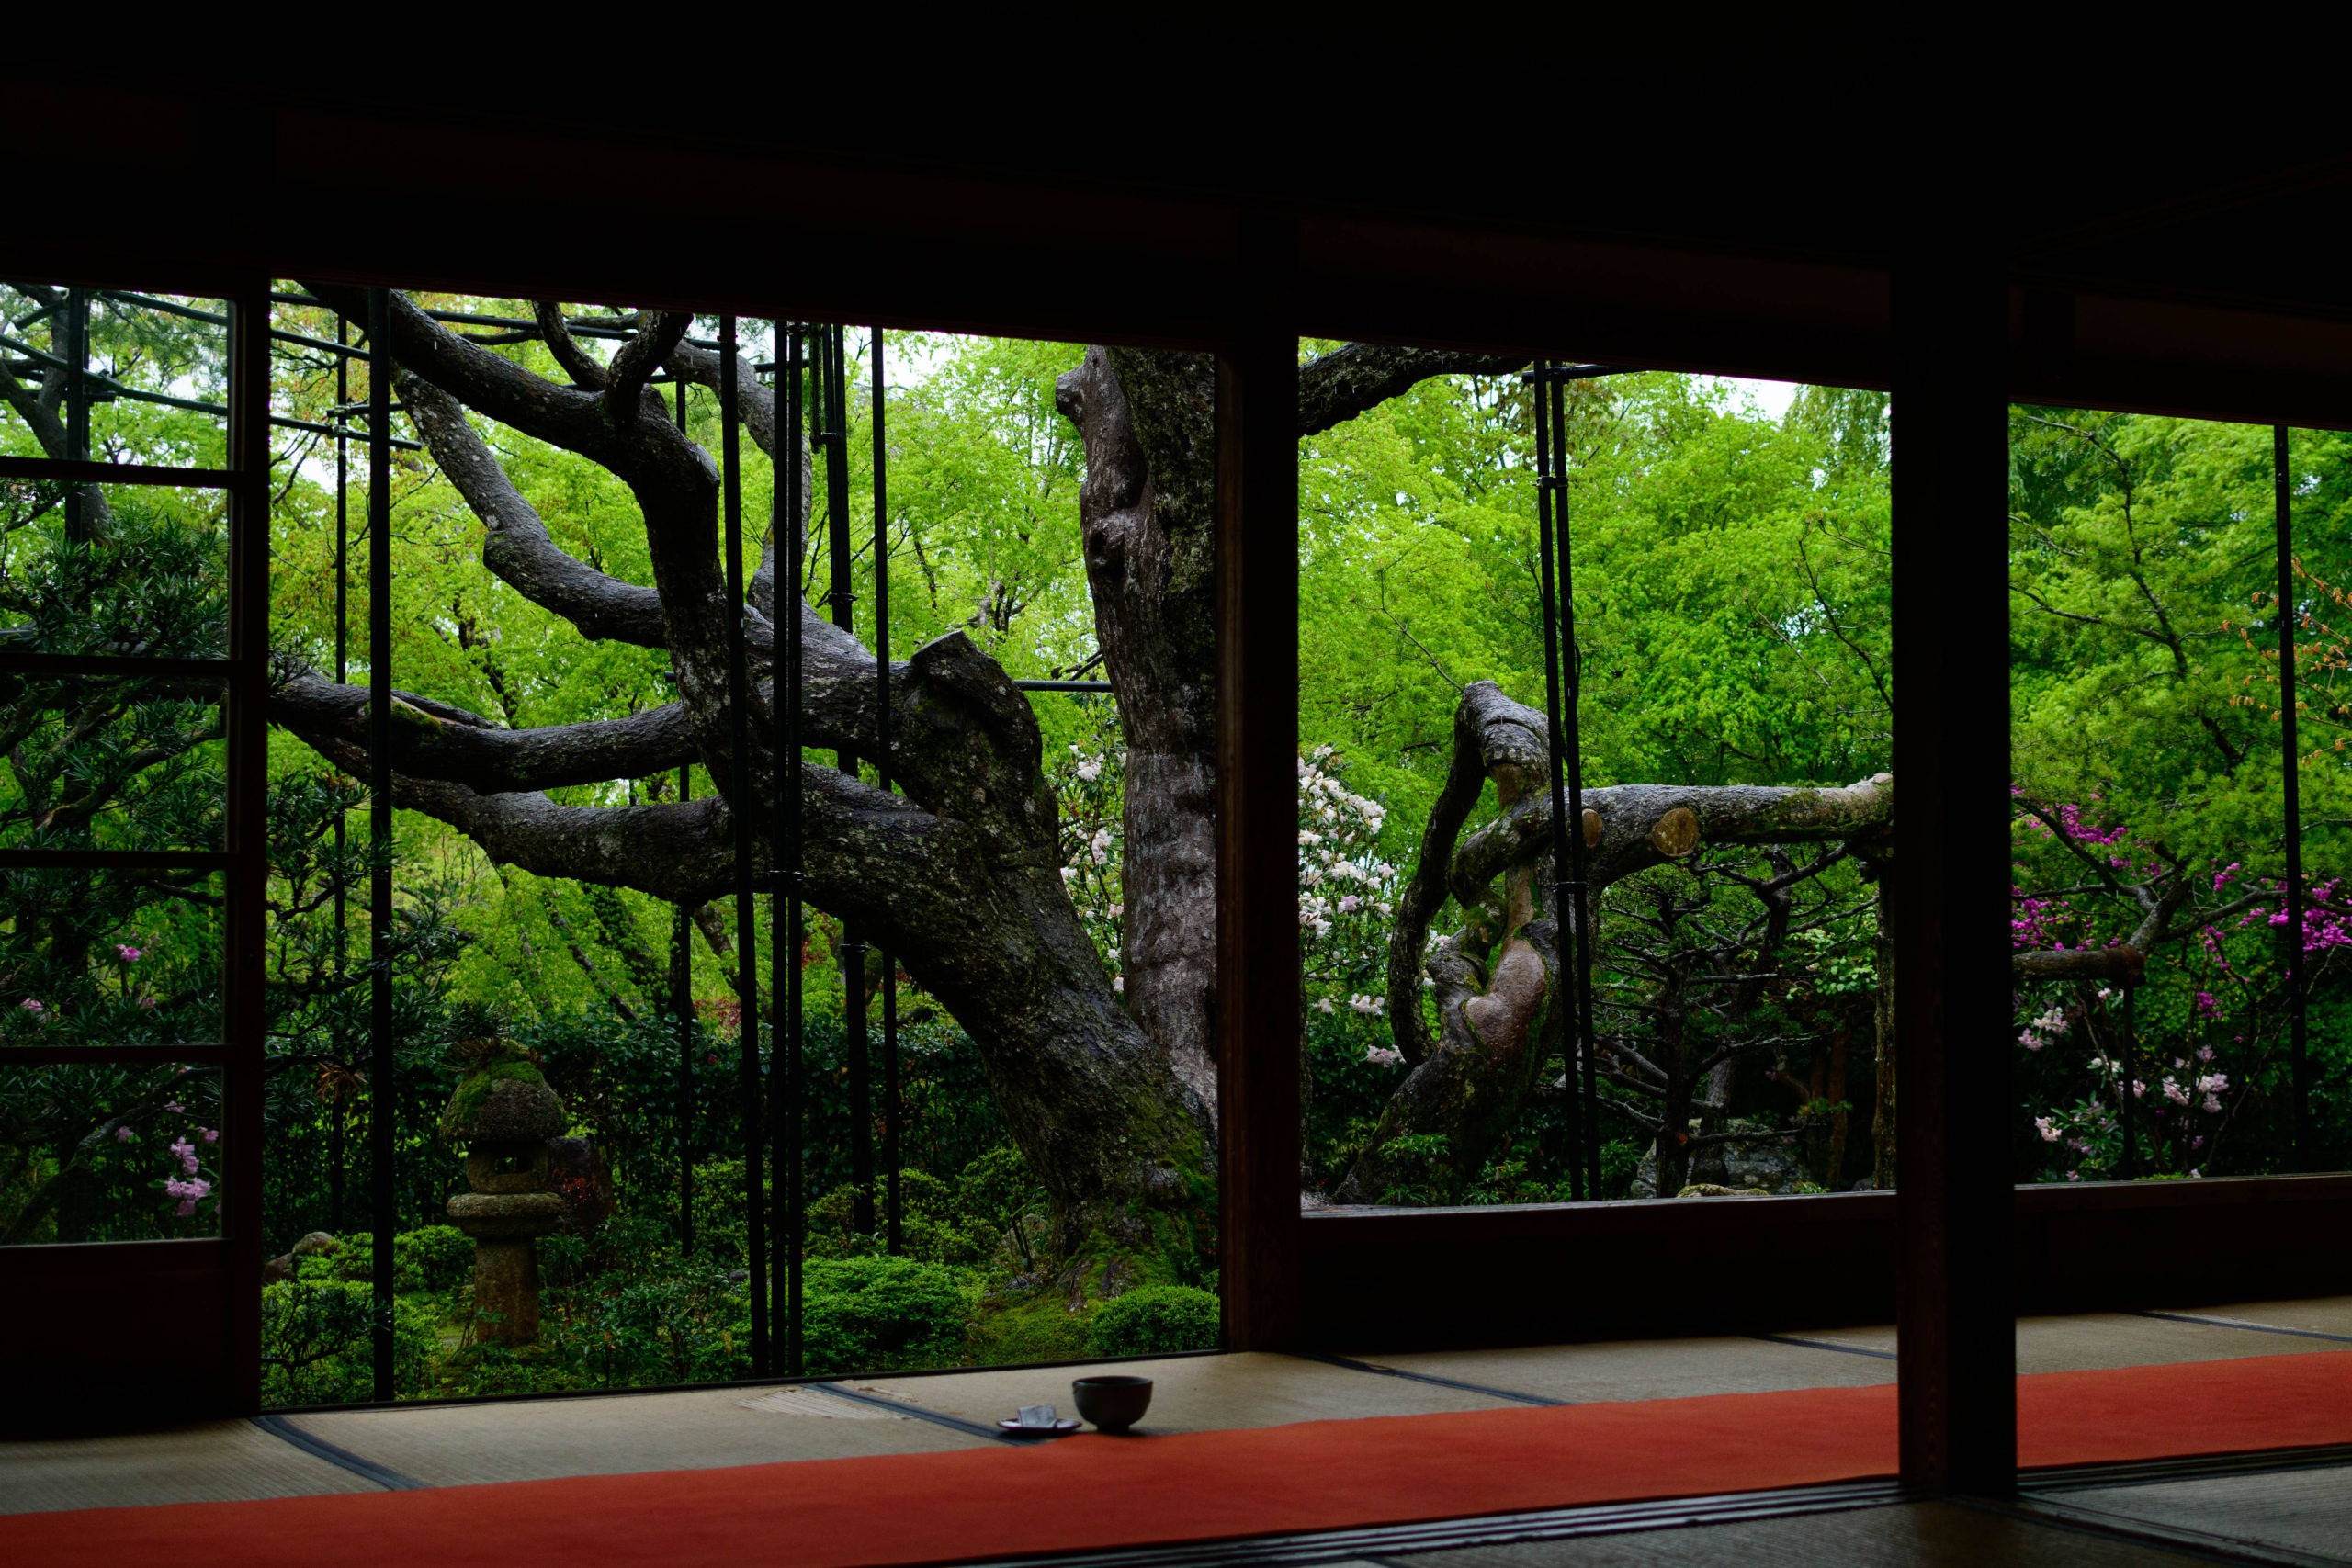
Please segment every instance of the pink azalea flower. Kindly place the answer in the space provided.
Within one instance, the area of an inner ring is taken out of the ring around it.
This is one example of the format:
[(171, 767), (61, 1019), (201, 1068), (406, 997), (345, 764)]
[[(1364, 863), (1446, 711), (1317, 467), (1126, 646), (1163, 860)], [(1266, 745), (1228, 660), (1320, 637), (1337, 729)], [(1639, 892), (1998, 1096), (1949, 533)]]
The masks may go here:
[(116, 950), (120, 959), (127, 964), (138, 962), (143, 954), (140, 949), (123, 944), (117, 944)]

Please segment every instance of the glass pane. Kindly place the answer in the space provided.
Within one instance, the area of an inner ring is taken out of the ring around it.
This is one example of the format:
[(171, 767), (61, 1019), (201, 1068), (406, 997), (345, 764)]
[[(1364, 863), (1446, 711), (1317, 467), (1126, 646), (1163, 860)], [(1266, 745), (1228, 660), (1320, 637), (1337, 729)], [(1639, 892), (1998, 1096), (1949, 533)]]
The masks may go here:
[[(1560, 383), (1543, 442), (1566, 552), (1582, 683), (1576, 713), (1596, 930), (1591, 956), (1593, 1103), (1585, 1108), (1570, 944), (1554, 904), (1537, 399), (1518, 373), (1431, 376), (1301, 441), (1299, 817), (1310, 1187), (1339, 1205), (1431, 1206), (1839, 1191), (1878, 1184), (1890, 1160), (1872, 1134), (1881, 1055), (1877, 863), (1891, 827), (1891, 794), (1872, 781), (1891, 764), (1886, 399), (1877, 393), (1659, 373), (1611, 374)], [(1416, 883), (1427, 889), (1419, 931), (1400, 931)], [(1776, 806), (1802, 795), (1827, 808), (1794, 821)], [(1309, 344), (1303, 378), (1327, 355), (1363, 352)]]
[(96, 656), (216, 658), (225, 655), (229, 538), (226, 491), (153, 487), (67, 485), (47, 480), (0, 479), (0, 652)]
[(17, 1066), (0, 1061), (0, 1245), (126, 1241), (210, 1236), (220, 1235), (224, 1165), (218, 1069), (208, 1066)]
[[(2060, 1182), (2277, 1173), (2297, 1168), (2293, 1105), (2293, 1002), (2288, 964), (2272, 432), (2267, 428), (2066, 409), (2012, 410), (2013, 871), (2018, 1180)], [(2297, 546), (2303, 592), (2301, 761), (2306, 823), (2344, 816), (2340, 699), (2327, 694), (2341, 656), (2332, 629), (2351, 563), (2329, 530), (2312, 527)], [(2346, 865), (2336, 836), (2316, 834), (2303, 851), (2312, 1021), (2322, 1056), (2334, 1048), (2339, 922), (2330, 908)]]
[[(763, 1231), (781, 1181), (750, 1178), (741, 1078), (747, 1035), (763, 1096), (776, 1071), (774, 901), (763, 893), (749, 931), (763, 1006), (754, 1014), (735, 995), (736, 911), (724, 888), (670, 888), (658, 856), (626, 854), (622, 886), (497, 865), (456, 819), (401, 810), (392, 843), (394, 1070), (379, 1073), (368, 1032), (368, 819), (364, 787), (288, 731), (272, 752), (271, 1086), (265, 1243), (287, 1276), (271, 1292), (365, 1279), (371, 1118), (393, 1123), (399, 1395), (468, 1394), (749, 1376), (755, 1269), (776, 1280), (773, 1370), (784, 1370), (779, 1248)], [(873, 857), (844, 874), (829, 802), (811, 796), (812, 893), (797, 967), (805, 992), (806, 1370), (819, 1374), (1091, 1356), (1103, 1306), (1135, 1282), (1162, 1286), (1162, 1312), (1131, 1302), (1119, 1348), (1203, 1348), (1217, 1335), (1215, 1145), (1207, 1134), (1207, 893), (1192, 861), (1158, 851), (1175, 829), (1206, 854), (1206, 796), (1184, 794), (1181, 824), (1125, 787), (1126, 739), (1106, 695), (1041, 694), (963, 733), (1017, 802), (1026, 864), (1054, 867), (1009, 903), (984, 879), (956, 885), (950, 902), (989, 911), (987, 925), (910, 919), (921, 889)], [(1099, 678), (1080, 514), (1081, 434), (1055, 400), (1082, 346), (894, 333), (888, 341), (889, 652), (899, 661), (946, 637), (967, 676)], [(391, 469), (392, 645), (380, 652), (400, 688), (525, 732), (629, 720), (679, 700), (660, 638), (583, 640), (573, 619), (482, 563), (487, 501), (458, 465), (401, 450)], [(368, 641), (366, 446), (274, 428), (272, 647), (359, 686), (379, 656)], [(524, 1170), (475, 1169), (442, 1128), (487, 1081), (543, 1086), (562, 1120), (545, 1180), (566, 1213), (532, 1245), (539, 1279), (536, 1336), (509, 1337), (518, 1315), (477, 1295), (472, 1201)], [(561, 551), (623, 585), (652, 581), (642, 513), (619, 479), (509, 410), (466, 409), (465, 422)], [(876, 578), (870, 339), (849, 332), (844, 440), (818, 446), (804, 596), (828, 613), (832, 542), (849, 545), (854, 637), (874, 648)], [(468, 345), (561, 385), (635, 328), (609, 308), (566, 305), (578, 354), (550, 349), (526, 300), (413, 295)], [(270, 367), (277, 410), (317, 423), (366, 397), (368, 364), (338, 365), (331, 311), (282, 305)], [(711, 798), (716, 781), (673, 756), (630, 776), (557, 785), (561, 806), (605, 810), (626, 846), (647, 808)], [(901, 1254), (888, 1256), (884, 961), (845, 953), (847, 908), (870, 945), (893, 898), (903, 942), (895, 953)], [(773, 523), (775, 374), (758, 367), (741, 446), (744, 532), (754, 570)], [(707, 317), (696, 320), (661, 404), (715, 464), (723, 447)], [(328, 1358), (346, 1370), (272, 1399), (367, 1397), (364, 1346)], [(900, 811), (930, 810), (940, 800), (924, 754), (899, 758)], [(747, 367), (776, 356), (770, 325), (739, 324)], [(1134, 822), (1154, 852), (1148, 896), (1124, 852)], [(1045, 968), (1058, 1000), (1041, 1021), (1030, 976)], [(871, 699), (871, 688), (842, 682), (833, 716)], [(1095, 1199), (1087, 1171), (1110, 1172), (1119, 1204)], [(1108, 1126), (1107, 1104), (1138, 1109), (1142, 1128)], [(1204, 747), (1214, 731), (1192, 708), (1184, 732)], [(1164, 1058), (1181, 1048), (1195, 1077), (1179, 1081)], [(1206, 626), (1206, 578), (1185, 604)], [(1148, 897), (1170, 906), (1137, 941)], [(837, 766), (833, 731), (808, 757)], [(1144, 1138), (1160, 1167), (1129, 1157)]]
[(224, 799), (223, 687), (219, 682), (167, 678), (67, 676), (41, 679), (0, 674), (0, 847), (130, 851), (216, 850), (222, 846)]
[(0, 456), (74, 458), (218, 469), (226, 465), (227, 306), (218, 299), (29, 283), (0, 283), (0, 363), (26, 396), (0, 400)]
[(47, 868), (0, 871), (0, 1047), (214, 1046), (221, 1041), (222, 877), (214, 872), (133, 872)]

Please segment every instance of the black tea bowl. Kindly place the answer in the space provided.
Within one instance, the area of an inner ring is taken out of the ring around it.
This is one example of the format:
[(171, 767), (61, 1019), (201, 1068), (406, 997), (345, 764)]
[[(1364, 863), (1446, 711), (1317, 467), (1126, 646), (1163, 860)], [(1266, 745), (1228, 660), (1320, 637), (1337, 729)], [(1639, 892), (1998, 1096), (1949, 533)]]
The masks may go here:
[(1150, 1404), (1153, 1384), (1150, 1378), (1134, 1375), (1100, 1375), (1077, 1378), (1072, 1384), (1076, 1405), (1080, 1415), (1102, 1432), (1115, 1435), (1124, 1433), (1142, 1417)]

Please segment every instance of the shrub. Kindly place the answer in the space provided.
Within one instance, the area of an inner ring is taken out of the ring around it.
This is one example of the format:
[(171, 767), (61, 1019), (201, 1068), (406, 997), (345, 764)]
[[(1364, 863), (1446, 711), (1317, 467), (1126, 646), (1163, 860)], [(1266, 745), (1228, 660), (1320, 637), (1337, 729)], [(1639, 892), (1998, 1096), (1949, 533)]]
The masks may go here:
[[(371, 1288), (364, 1282), (308, 1278), (265, 1286), (262, 1300), (263, 1404), (268, 1405), (345, 1403), (373, 1399), (373, 1346), (369, 1331), (372, 1303)], [(436, 1321), (431, 1313), (407, 1301), (394, 1301), (395, 1393), (411, 1396), (425, 1390), (439, 1347)]]
[[(544, 1292), (539, 1355), (563, 1367), (566, 1377), (544, 1386), (626, 1386), (747, 1377), (749, 1373), (748, 1297), (708, 1260), (680, 1259), (674, 1252), (646, 1252), (628, 1267), (593, 1275), (575, 1287)], [(472, 1359), (471, 1375), (478, 1379), (499, 1374), (497, 1347), (482, 1346)], [(517, 1365), (507, 1370), (544, 1378), (545, 1371)]]
[(811, 1374), (950, 1364), (961, 1358), (969, 1293), (964, 1277), (953, 1269), (901, 1257), (865, 1256), (836, 1259), (812, 1259), (807, 1264), (804, 1327), (805, 1365)]
[[(926, 1171), (908, 1168), (901, 1172), (903, 1255), (921, 1261), (965, 1265), (981, 1261), (996, 1240), (992, 1233), (969, 1229), (962, 1224), (953, 1189)], [(872, 1234), (861, 1234), (853, 1227), (855, 1190), (851, 1185), (839, 1186), (809, 1207), (808, 1214), (808, 1249), (810, 1257), (839, 1258), (883, 1252), (886, 1239), (885, 1194), (877, 1179), (876, 1197), (876, 1228)]]
[(1203, 1290), (1180, 1285), (1152, 1284), (1136, 1288), (1101, 1304), (1094, 1313), (1089, 1337), (1089, 1350), (1102, 1356), (1142, 1355), (1216, 1348), (1220, 1336), (1220, 1304), (1217, 1297)]
[(430, 1226), (395, 1235), (395, 1288), (401, 1290), (421, 1289), (435, 1292), (447, 1291), (470, 1278), (474, 1258), (473, 1240), (453, 1225)]
[[(447, 1290), (469, 1279), (474, 1260), (473, 1241), (453, 1225), (435, 1225), (394, 1235), (394, 1291), (398, 1294)], [(312, 1253), (297, 1258), (296, 1277), (306, 1281), (335, 1280), (371, 1283), (373, 1277), (373, 1234), (362, 1231), (343, 1236), (337, 1248)]]

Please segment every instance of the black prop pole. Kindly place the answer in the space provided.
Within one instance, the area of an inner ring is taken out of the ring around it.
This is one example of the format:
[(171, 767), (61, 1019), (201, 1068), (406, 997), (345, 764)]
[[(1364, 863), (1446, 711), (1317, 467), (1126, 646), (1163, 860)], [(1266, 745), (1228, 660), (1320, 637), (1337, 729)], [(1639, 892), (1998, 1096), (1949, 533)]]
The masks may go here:
[[(692, 1254), (695, 1238), (694, 1220), (694, 1066), (695, 1035), (692, 991), (691, 910), (683, 901), (673, 907), (671, 961), (671, 997), (677, 1058), (675, 1109), (680, 1171), (677, 1234), (682, 1253)], [(674, 385), (674, 423), (681, 432), (686, 429), (686, 382), (681, 378)], [(678, 800), (683, 804), (692, 799), (691, 763), (680, 763), (677, 772)], [(665, 672), (674, 690), (679, 689), (675, 671)]]
[(369, 290), (368, 336), (370, 354), (368, 385), (369, 680), (368, 743), (370, 816), (370, 1110), (373, 1334), (373, 1397), (379, 1402), (394, 1398), (395, 1374), (393, 1333), (395, 1201), (394, 1139), (395, 1075), (391, 965), (393, 942), (391, 711), (390, 406), (390, 291), (379, 288)]
[[(334, 680), (339, 688), (348, 682), (348, 452), (347, 414), (338, 412), (334, 424), (335, 501)], [(335, 862), (333, 910), (334, 975), (339, 982), (346, 975), (348, 959), (347, 813), (338, 810), (334, 826)], [(330, 1231), (340, 1232), (345, 1228), (346, 1170), (346, 1095), (340, 1087), (330, 1104)], [(349, 409), (349, 353), (338, 352), (335, 367), (335, 404), (338, 411)], [(344, 1061), (347, 1039), (342, 1009), (336, 1009), (334, 1044), (339, 1062)], [(348, 321), (338, 310), (335, 320), (338, 349), (348, 347)]]
[(803, 944), (802, 736), (803, 633), (800, 615), (806, 525), (803, 509), (803, 337), (799, 329), (777, 322), (777, 377), (783, 416), (777, 436), (785, 457), (776, 576), (780, 664), (775, 682), (778, 734), (774, 807), (775, 874), (772, 918), (778, 936), (772, 951), (774, 998), (780, 1036), (777, 1063), (771, 1075), (779, 1163), (776, 1228), (786, 1270), (786, 1371), (796, 1377), (803, 1371), (805, 1105), (802, 972), (799, 959)]
[(739, 1005), (739, 1073), (742, 1097), (748, 1280), (753, 1376), (765, 1376), (771, 1370), (769, 1286), (763, 1225), (763, 1178), (756, 935), (752, 858), (752, 770), (750, 764), (750, 703), (742, 540), (736, 318), (721, 317), (719, 377), (724, 531), (729, 599), (728, 683), (731, 751), (728, 795), (734, 829), (736, 989)]
[(2118, 1051), (2119, 1060), (2118, 1104), (2121, 1125), (2121, 1177), (2127, 1180), (2136, 1179), (2139, 1174), (2136, 1130), (2136, 1105), (2138, 1097), (2134, 1086), (2134, 1059), (2136, 1052), (2136, 1019), (2135, 988), (2128, 985), (2124, 987), (2121, 1027)]
[[(68, 289), (64, 321), (65, 357), (68, 361), (65, 391), (68, 455), (73, 460), (86, 461), (90, 457), (89, 377), (87, 370), (89, 290), (77, 287)], [(65, 521), (67, 538), (77, 543), (86, 543), (90, 536), (91, 511), (85, 497), (95, 492), (95, 487), (75, 485), (65, 495)]]
[[(846, 330), (836, 323), (819, 330), (822, 420), (821, 444), (825, 452), (831, 612), (834, 625), (854, 633), (853, 550), (850, 528), (846, 407)], [(852, 1225), (859, 1235), (871, 1235), (876, 1228), (872, 1089), (864, 988), (865, 946), (860, 923), (845, 919), (839, 964), (843, 993), (843, 1043), (847, 1073), (849, 1135), (853, 1186)], [(858, 776), (858, 757), (845, 748), (836, 754), (839, 771), (852, 778)]]
[(2300, 760), (2296, 636), (2299, 618), (2294, 576), (2290, 431), (2284, 424), (2274, 426), (2274, 485), (2278, 602), (2278, 630), (2281, 688), (2282, 806), (2286, 859), (2285, 946), (2292, 1079), (2293, 1152), (2296, 1170), (2310, 1170), (2304, 910), (2300, 799)]
[[(889, 760), (891, 743), (888, 547), (883, 330), (871, 328), (871, 403), (870, 432), (874, 517), (873, 558), (876, 696), (876, 772), (878, 787), (888, 794), (891, 788)], [(883, 1097), (883, 1145), (887, 1250), (893, 1255), (903, 1253), (903, 1204), (900, 1137), (901, 1098), (899, 1053), (895, 957), (886, 948), (878, 953), (881, 972)]]
[(1568, 914), (1576, 1049), (1585, 1189), (1597, 1197), (1600, 1184), (1598, 1069), (1592, 990), (1594, 922), (1590, 898), (1582, 792), (1580, 732), (1581, 657), (1577, 633), (1567, 482), (1568, 447), (1564, 389), (1568, 381), (1607, 373), (1603, 366), (1547, 366), (1539, 387), (1539, 400), (1550, 427), (1550, 472), (1555, 476), (1554, 512), (1558, 603), (1561, 701), (1561, 763), (1566, 778), (1568, 877), (1563, 904)]
[[(1551, 852), (1553, 873), (1550, 898), (1554, 917), (1564, 934), (1570, 924), (1569, 821), (1564, 760), (1558, 615), (1554, 548), (1555, 493), (1560, 483), (1552, 468), (1547, 365), (1540, 361), (1527, 378), (1534, 403), (1540, 573), (1550, 763)], [(1585, 1180), (1584, 1100), (1580, 1090), (1572, 1095), (1570, 1179), (1572, 1200), (1581, 1201), (1589, 1196)], [(1565, 1077), (1575, 1078), (1578, 1049), (1572, 1032), (1564, 1032)]]
[[(678, 1233), (682, 1253), (692, 1253), (695, 1239), (694, 1218), (694, 1054), (695, 1045), (692, 990), (692, 965), (690, 910), (683, 901), (673, 908), (671, 963), (672, 1006), (677, 1058), (676, 1116), (680, 1170)], [(678, 799), (682, 804), (692, 800), (691, 765), (681, 764), (677, 773)]]

